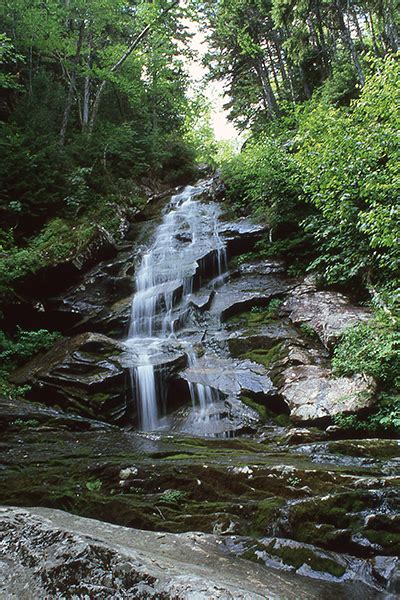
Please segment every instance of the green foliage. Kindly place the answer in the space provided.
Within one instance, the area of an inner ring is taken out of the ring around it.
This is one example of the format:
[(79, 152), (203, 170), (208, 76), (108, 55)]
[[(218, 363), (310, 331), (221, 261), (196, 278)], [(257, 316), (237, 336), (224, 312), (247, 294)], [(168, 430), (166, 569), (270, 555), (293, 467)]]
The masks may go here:
[(400, 260), (398, 237), (400, 226), (398, 206), (400, 153), (398, 144), (399, 114), (396, 108), (400, 100), (398, 84), (400, 68), (394, 57), (389, 56), (384, 61), (373, 61), (375, 73), (368, 78), (359, 99), (352, 104), (349, 110), (334, 108), (323, 102), (315, 103), (311, 111), (306, 111), (300, 122), (298, 141), (300, 150), (295, 157), (302, 176), (304, 196), (318, 209), (318, 214), (306, 222), (305, 226), (309, 233), (313, 234), (319, 246), (319, 256), (311, 266), (321, 271), (329, 283), (344, 281), (367, 274), (377, 280), (384, 280), (397, 274)]
[(93, 479), (86, 482), (86, 487), (89, 492), (97, 492), (101, 490), (102, 486), (102, 481), (98, 479)]
[(5, 333), (0, 330), (0, 360), (3, 366), (11, 364), (15, 366), (22, 364), (31, 358), (37, 353), (48, 350), (60, 338), (60, 334), (56, 332), (50, 332), (44, 329), (40, 329), (35, 331), (26, 331), (19, 329), (15, 339), (8, 338)]
[(295, 163), (292, 157), (283, 150), (273, 139), (262, 138), (247, 142), (241, 153), (234, 157), (228, 162), (222, 165), (222, 176), (227, 186), (227, 198), (238, 211), (245, 213), (250, 211), (258, 218), (264, 220), (272, 229), (281, 223), (292, 220), (299, 189)]
[(26, 331), (19, 328), (14, 338), (10, 337), (0, 330), (0, 394), (14, 400), (25, 396), (30, 390), (30, 385), (16, 386), (9, 383), (8, 378), (12, 370), (28, 361), (34, 356), (39, 353), (48, 350), (60, 337), (59, 332), (52, 332), (42, 329), (31, 331)]
[(372, 414), (365, 418), (361, 418), (356, 415), (336, 415), (334, 418), (334, 423), (343, 429), (364, 432), (371, 434), (380, 434), (384, 433), (395, 434), (400, 434), (400, 395), (395, 395), (382, 393), (379, 397), (377, 408)]
[(160, 498), (160, 501), (168, 503), (178, 504), (184, 501), (187, 495), (186, 492), (179, 490), (173, 489), (169, 489), (164, 491)]
[(400, 322), (394, 323), (392, 318), (383, 312), (378, 312), (373, 320), (366, 323), (362, 323), (345, 331), (339, 344), (335, 349), (332, 363), (336, 375), (351, 375), (355, 373), (362, 373), (373, 376), (379, 383), (388, 389), (400, 387)]

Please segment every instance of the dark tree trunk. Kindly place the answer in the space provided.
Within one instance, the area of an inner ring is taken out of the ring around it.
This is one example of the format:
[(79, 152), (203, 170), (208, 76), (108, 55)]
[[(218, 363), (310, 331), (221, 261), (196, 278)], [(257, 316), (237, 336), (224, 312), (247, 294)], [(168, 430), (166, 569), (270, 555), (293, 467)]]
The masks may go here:
[(65, 139), (67, 130), (74, 97), (76, 85), (77, 69), (79, 63), (83, 40), (85, 25), (84, 21), (81, 21), (79, 29), (76, 51), (74, 58), (73, 65), (67, 97), (65, 106), (59, 140), (61, 146), (65, 145)]
[(267, 69), (263, 60), (261, 56), (259, 56), (254, 59), (254, 66), (258, 76), (261, 86), (263, 94), (264, 102), (271, 118), (274, 119), (279, 116), (279, 110), (277, 102), (271, 86), (269, 78)]
[(336, 20), (341, 37), (350, 54), (357, 73), (357, 77), (361, 86), (364, 86), (365, 80), (363, 70), (360, 63), (358, 55), (349, 30), (346, 25), (344, 19), (343, 13), (340, 4), (339, 0), (336, 0), (335, 4)]

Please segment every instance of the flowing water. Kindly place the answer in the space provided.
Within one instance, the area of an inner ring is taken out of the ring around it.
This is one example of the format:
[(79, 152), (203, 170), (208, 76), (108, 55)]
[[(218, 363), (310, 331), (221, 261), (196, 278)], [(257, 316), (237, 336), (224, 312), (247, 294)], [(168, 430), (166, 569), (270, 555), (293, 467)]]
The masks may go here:
[[(159, 428), (161, 399), (163, 392), (162, 372), (156, 365), (168, 340), (177, 340), (187, 319), (189, 302), (194, 289), (199, 285), (205, 273), (220, 277), (226, 269), (226, 248), (218, 232), (219, 207), (214, 203), (201, 202), (199, 197), (205, 190), (204, 185), (188, 186), (180, 193), (172, 197), (160, 225), (156, 230), (153, 243), (144, 256), (136, 275), (136, 290), (132, 302), (130, 328), (127, 343), (135, 352), (135, 360), (131, 370), (132, 387), (139, 413), (139, 422), (141, 430), (150, 431)], [(194, 406), (200, 405), (200, 419), (205, 419), (208, 405), (215, 401), (215, 392), (207, 386), (190, 384), (190, 392)], [(197, 355), (186, 343), (189, 363), (193, 364)]]

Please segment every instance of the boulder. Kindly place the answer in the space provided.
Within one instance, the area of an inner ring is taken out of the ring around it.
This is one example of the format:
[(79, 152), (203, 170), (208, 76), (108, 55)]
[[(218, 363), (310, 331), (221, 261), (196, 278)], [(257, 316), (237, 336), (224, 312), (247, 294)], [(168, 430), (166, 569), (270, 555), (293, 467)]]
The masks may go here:
[(197, 533), (173, 534), (128, 529), (50, 509), (17, 509), (8, 507), (0, 509), (1, 540), (0, 545), (0, 591), (8, 598), (53, 598), (64, 597), (105, 599), (109, 598), (186, 599), (255, 600), (265, 598), (282, 598), (296, 600), (300, 597), (316, 600), (323, 597), (335, 597), (340, 590), (340, 585), (321, 581), (312, 581), (295, 574), (286, 573), (247, 561), (221, 551), (222, 536)]
[(231, 278), (229, 282), (225, 284), (223, 288), (217, 291), (211, 306), (211, 311), (220, 314), (223, 320), (241, 312), (248, 310), (254, 306), (266, 306), (272, 298), (281, 296), (286, 293), (293, 287), (293, 283), (276, 273), (264, 274), (253, 273), (239, 278)]
[(296, 324), (307, 324), (315, 331), (326, 348), (331, 349), (346, 329), (370, 318), (372, 312), (365, 308), (352, 305), (347, 297), (341, 293), (330, 291), (315, 291), (307, 282), (294, 289), (284, 303), (282, 309), (287, 311), (292, 322)]
[(266, 396), (275, 394), (275, 389), (268, 375), (267, 371), (263, 366), (247, 360), (237, 360), (218, 358), (214, 356), (200, 358), (193, 366), (191, 366), (180, 375), (189, 383), (194, 384), (199, 384), (210, 387), (224, 396), (238, 396), (241, 394), (261, 394)]
[(374, 381), (371, 377), (357, 374), (351, 377), (342, 377), (334, 378), (330, 369), (320, 365), (302, 364), (286, 369), (281, 375), (281, 384), (278, 390), (290, 409), (291, 419), (295, 422), (317, 422), (339, 414), (354, 413), (370, 408), (374, 405), (376, 386)]
[(14, 373), (11, 378), (12, 382), (21, 385), (30, 384), (32, 388), (29, 397), (52, 406), (56, 405), (84, 416), (110, 422), (118, 422), (126, 416), (128, 403), (130, 396), (128, 365), (133, 362), (125, 345), (100, 334), (86, 333), (59, 341), (48, 353), (38, 356)]
[(85, 274), (77, 285), (70, 287), (64, 294), (46, 301), (44, 308), (48, 319), (52, 321), (54, 327), (66, 331), (76, 333), (92, 331), (114, 336), (121, 337), (127, 333), (128, 328), (134, 281), (133, 274), (135, 267), (136, 248), (129, 243), (130, 248), (119, 252), (114, 258), (102, 262)]
[[(52, 406), (58, 406), (65, 410), (71, 411), (88, 418), (93, 418), (110, 423), (137, 422), (137, 408), (132, 399), (130, 369), (138, 363), (138, 352), (135, 346), (116, 341), (101, 334), (91, 333), (84, 333), (58, 342), (47, 354), (40, 355), (18, 370), (12, 376), (11, 381), (19, 385), (29, 384), (32, 388), (30, 392), (30, 398)], [(186, 367), (187, 361), (186, 355), (170, 342), (157, 348), (152, 360), (156, 374), (162, 376), (163, 384), (167, 387), (171, 379), (175, 377), (178, 371)]]

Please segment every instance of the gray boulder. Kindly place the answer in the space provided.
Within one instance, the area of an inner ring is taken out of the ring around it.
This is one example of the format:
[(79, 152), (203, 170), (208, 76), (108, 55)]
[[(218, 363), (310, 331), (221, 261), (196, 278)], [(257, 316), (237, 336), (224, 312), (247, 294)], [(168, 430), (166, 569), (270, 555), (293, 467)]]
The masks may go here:
[(363, 375), (355, 375), (351, 377), (342, 377), (334, 378), (330, 369), (319, 365), (297, 365), (289, 368), (281, 374), (282, 384), (279, 390), (284, 400), (289, 407), (291, 419), (295, 422), (313, 422), (332, 417), (339, 414), (354, 413), (370, 408), (375, 402), (375, 394), (376, 386), (373, 378)]
[(324, 346), (330, 349), (335, 344), (346, 329), (370, 318), (372, 312), (365, 308), (352, 305), (347, 297), (340, 293), (331, 291), (315, 291), (307, 282), (294, 289), (281, 308), (287, 311), (292, 322), (296, 324), (307, 324), (317, 333)]
[(45, 509), (20, 509), (0, 508), (0, 594), (3, 598), (34, 600), (38, 598), (95, 598), (99, 600), (142, 598), (164, 600), (199, 600), (212, 598), (222, 600), (255, 600), (265, 598), (296, 600), (300, 597), (316, 600), (323, 597), (334, 597), (340, 590), (340, 585), (321, 581), (312, 581), (295, 574), (282, 572), (229, 555), (221, 551), (222, 537), (198, 533), (172, 534), (130, 529), (72, 515), (57, 510)]

